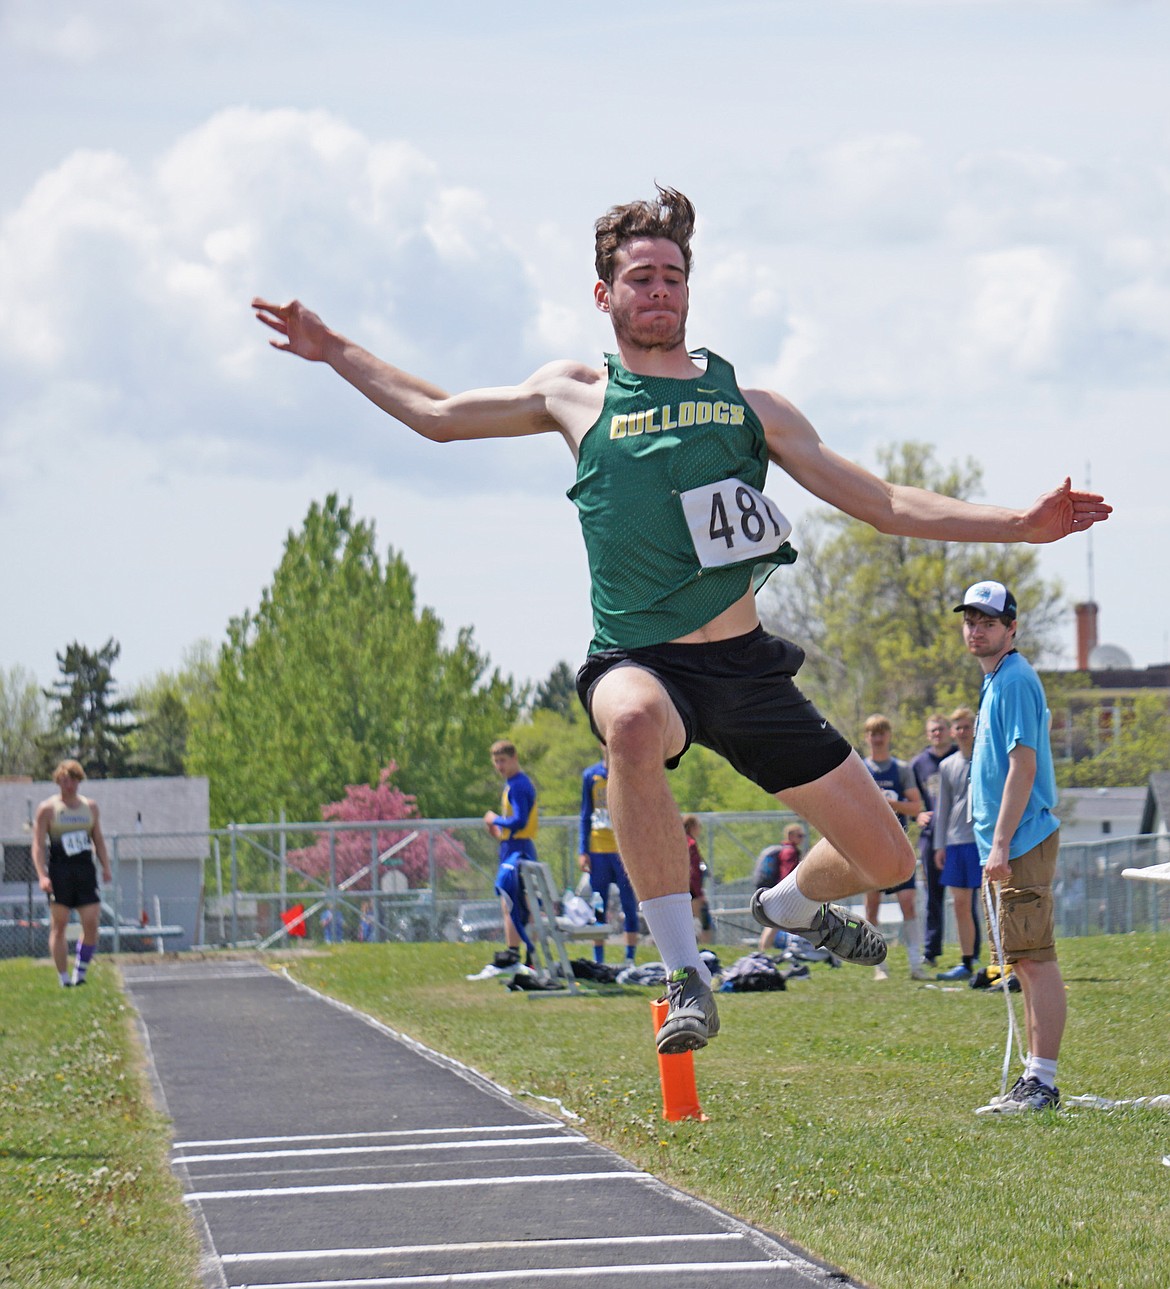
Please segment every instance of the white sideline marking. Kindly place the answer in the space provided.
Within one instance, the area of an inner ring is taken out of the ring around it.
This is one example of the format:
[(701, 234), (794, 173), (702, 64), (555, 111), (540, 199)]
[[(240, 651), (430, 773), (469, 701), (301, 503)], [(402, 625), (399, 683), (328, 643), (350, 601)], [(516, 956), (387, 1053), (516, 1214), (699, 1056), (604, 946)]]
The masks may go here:
[(564, 1144), (566, 1140), (562, 1133), (547, 1136), (519, 1138), (500, 1138), (481, 1140), (434, 1142), (384, 1145), (336, 1147), (317, 1149), (298, 1149), (183, 1155), (182, 1162), (186, 1164), (209, 1162), (234, 1161), (288, 1158), (318, 1158), (332, 1156), (428, 1151), (444, 1151), (491, 1147), (517, 1147), (554, 1142)]
[(283, 1187), (197, 1192), (190, 1192), (183, 1197), (189, 1203), (217, 1200), (392, 1191), (400, 1190), (541, 1183), (554, 1183), (630, 1179), (642, 1182), (652, 1182), (656, 1180), (651, 1174), (633, 1170), (623, 1170), (543, 1175), (517, 1175), (487, 1178), (461, 1178), (405, 1182), (339, 1184), (335, 1185)]
[(520, 1276), (526, 1281), (541, 1279), (583, 1278), (591, 1281), (596, 1278), (662, 1275), (676, 1276), (682, 1272), (701, 1272), (714, 1273), (768, 1271), (797, 1266), (786, 1259), (760, 1259), (751, 1261), (731, 1262), (712, 1261), (689, 1263), (609, 1265), (536, 1269), (524, 1268), (475, 1272), (430, 1274), (413, 1276), (261, 1283), (250, 1283), (240, 1289), (406, 1289), (411, 1286), (464, 1285), (513, 1282)]
[[(442, 1128), (425, 1128), (360, 1132), (308, 1134), (180, 1141), (174, 1143), (174, 1149), (206, 1148), (220, 1146), (236, 1146), (318, 1141), (370, 1140), (415, 1136), (435, 1136), (459, 1133), (520, 1132), (546, 1132), (555, 1130), (556, 1124), (530, 1122), (521, 1124), (492, 1125)], [(564, 1133), (576, 1137), (582, 1135), (565, 1127)]]
[(224, 1264), (335, 1259), (348, 1257), (405, 1256), (432, 1253), (472, 1253), (507, 1249), (582, 1248), (620, 1244), (627, 1246), (649, 1244), (657, 1246), (668, 1243), (742, 1241), (746, 1236), (739, 1232), (717, 1232), (706, 1234), (670, 1234), (643, 1236), (579, 1237), (430, 1244), (231, 1254), (220, 1255)]

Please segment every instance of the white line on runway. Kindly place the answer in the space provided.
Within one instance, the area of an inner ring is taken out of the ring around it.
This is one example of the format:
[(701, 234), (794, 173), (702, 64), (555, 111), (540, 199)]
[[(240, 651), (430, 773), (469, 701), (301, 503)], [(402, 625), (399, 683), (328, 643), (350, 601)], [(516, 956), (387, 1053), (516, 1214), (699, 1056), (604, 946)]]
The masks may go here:
[(787, 1260), (761, 1260), (739, 1262), (709, 1262), (568, 1267), (539, 1269), (523, 1268), (478, 1272), (430, 1274), (414, 1276), (260, 1283), (250, 1282), (236, 1289), (408, 1289), (412, 1286), (467, 1285), (537, 1280), (577, 1278), (591, 1282), (597, 1278), (663, 1275), (678, 1276), (680, 1272), (716, 1273), (773, 1271), (796, 1266)]
[[(325, 1185), (329, 1176), (344, 1175), (355, 1182), (359, 1175), (372, 1173), (380, 1177), (418, 1175), (450, 1164), (471, 1162), (429, 1158), (409, 1160), (328, 1161), (283, 1165), (278, 1173), (273, 1163), (263, 1163), (254, 1167), (234, 1169), (199, 1168), (187, 1171), (190, 1186), (211, 1189), (218, 1183), (237, 1186), (256, 1184), (253, 1179), (263, 1179), (269, 1183), (277, 1175), (286, 1183), (291, 1183), (298, 1177), (313, 1177), (319, 1185)], [(540, 1151), (529, 1158), (522, 1158), (515, 1152), (506, 1152), (501, 1156), (491, 1155), (474, 1159), (474, 1165), (482, 1171), (498, 1164), (507, 1166), (522, 1161), (531, 1166), (581, 1168), (598, 1157), (601, 1152), (599, 1148), (587, 1161), (580, 1149)]]
[(619, 1244), (626, 1246), (646, 1244), (657, 1246), (668, 1243), (742, 1241), (747, 1237), (741, 1232), (714, 1232), (705, 1234), (692, 1233), (639, 1236), (577, 1237), (521, 1240), (510, 1240), (312, 1250), (222, 1254), (221, 1261), (226, 1264), (327, 1259), (331, 1260), (344, 1257), (413, 1256), (418, 1254), (487, 1252), (507, 1249), (584, 1248)]
[[(438, 1128), (426, 1128), (360, 1132), (308, 1134), (180, 1141), (173, 1144), (176, 1150), (222, 1146), (236, 1146), (318, 1141), (373, 1140), (411, 1136), (428, 1137), (459, 1133), (526, 1132), (546, 1132), (555, 1130), (555, 1124), (530, 1123)], [(581, 1134), (565, 1126), (562, 1130), (564, 1135), (583, 1138)]]
[[(188, 1155), (181, 1157), (184, 1164), (210, 1162), (289, 1158), (316, 1158), (348, 1155), (432, 1151), (444, 1151), (491, 1147), (516, 1147), (554, 1142), (565, 1145), (565, 1138), (561, 1133), (547, 1136), (519, 1138), (498, 1138), (483, 1140), (433, 1142), (386, 1145), (335, 1147), (320, 1149), (278, 1150)], [(591, 1144), (582, 1139), (582, 1145)]]
[(132, 990), (140, 985), (157, 983), (170, 985), (189, 984), (201, 984), (210, 980), (235, 980), (262, 977), (276, 978), (271, 972), (262, 966), (246, 970), (230, 970), (222, 968), (211, 971), (195, 973), (186, 973), (169, 969), (162, 971), (145, 971), (141, 974), (131, 974), (127, 971), (125, 975), (126, 983)]
[(330, 1194), (378, 1192), (399, 1190), (544, 1183), (580, 1182), (626, 1179), (648, 1182), (657, 1180), (650, 1174), (633, 1170), (622, 1170), (542, 1175), (519, 1175), (485, 1178), (458, 1178), (439, 1180), (379, 1183), (362, 1183), (316, 1186), (279, 1187), (198, 1192), (190, 1192), (184, 1196), (185, 1202), (206, 1202), (214, 1200), (230, 1200)]

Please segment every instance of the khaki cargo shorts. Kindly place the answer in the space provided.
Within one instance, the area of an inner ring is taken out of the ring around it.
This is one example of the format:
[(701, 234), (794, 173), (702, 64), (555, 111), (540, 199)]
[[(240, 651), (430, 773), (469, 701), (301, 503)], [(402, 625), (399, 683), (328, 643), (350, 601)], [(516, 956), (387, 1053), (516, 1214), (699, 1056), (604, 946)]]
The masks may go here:
[[(1034, 848), (1011, 861), (1011, 879), (1000, 883), (1001, 913), (1001, 932), (1004, 957), (1009, 965), (1023, 959), (1039, 962), (1056, 960), (1054, 916), (1053, 884), (1059, 847), (1059, 829)], [(984, 895), (989, 919), (994, 916), (994, 897), (985, 884)]]

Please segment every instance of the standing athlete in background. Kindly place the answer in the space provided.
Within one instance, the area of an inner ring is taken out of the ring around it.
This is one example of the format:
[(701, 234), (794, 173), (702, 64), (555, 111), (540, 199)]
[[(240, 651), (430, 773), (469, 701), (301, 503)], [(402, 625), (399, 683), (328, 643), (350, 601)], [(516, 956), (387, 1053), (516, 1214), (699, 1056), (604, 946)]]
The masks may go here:
[(485, 812), (484, 823), (490, 835), (499, 840), (499, 865), (494, 889), (500, 897), (507, 949), (504, 958), (518, 963), (520, 944), (524, 944), (526, 965), (533, 965), (534, 946), (527, 930), (530, 913), (518, 864), (523, 860), (538, 860), (534, 840), (540, 825), (535, 786), (520, 766), (515, 745), (509, 740), (498, 740), (491, 746), (491, 758), (496, 772), (505, 780), (499, 813), (491, 811)]
[[(918, 817), (923, 808), (922, 799), (909, 766), (891, 753), (892, 728), (890, 720), (878, 712), (867, 718), (864, 728), (867, 752), (864, 763), (896, 816), (903, 831), (907, 832), (909, 819)], [(865, 902), (867, 920), (876, 925), (883, 894), (893, 894), (897, 898), (902, 916), (902, 933), (909, 960), (911, 978), (917, 980), (929, 979), (922, 965), (922, 949), (916, 912), (916, 873), (913, 867), (906, 880), (890, 887), (867, 892)], [(884, 964), (875, 966), (875, 980), (887, 980), (888, 973)]]
[(933, 969), (942, 951), (945, 923), (944, 893), (934, 861), (933, 830), (941, 763), (956, 749), (949, 721), (942, 713), (935, 712), (927, 716), (925, 723), (927, 745), (910, 763), (924, 806), (917, 819), (920, 829), (918, 841), (919, 856), (923, 870), (926, 890), (923, 941), (923, 953), (926, 964)]
[[(113, 880), (97, 804), (77, 791), (86, 776), (81, 763), (71, 759), (60, 762), (53, 775), (60, 791), (40, 804), (34, 818), (32, 856), (41, 890), (50, 899), (50, 952), (62, 986), (85, 984), (87, 971), (99, 942), (100, 902), (94, 858), (100, 860), (103, 881), (108, 884)], [(69, 975), (66, 930), (72, 909), (77, 909), (82, 931), (72, 976)]]
[(681, 818), (665, 777), (694, 740), (710, 747), (822, 834), (793, 875), (752, 899), (757, 920), (800, 935), (848, 960), (875, 965), (886, 953), (881, 936), (830, 901), (905, 881), (915, 863), (912, 848), (860, 759), (793, 684), (804, 655), (797, 646), (763, 632), (755, 607), (756, 570), (795, 560), (782, 514), (762, 492), (770, 461), (818, 498), (888, 534), (972, 542), (1050, 542), (1089, 527), (1110, 513), (1098, 495), (1073, 490), (1068, 479), (1023, 510), (977, 504), (885, 481), (831, 451), (797, 408), (771, 389), (742, 389), (730, 364), (709, 350), (689, 351), (686, 340), (694, 208), (682, 193), (659, 187), (656, 198), (611, 208), (595, 225), (595, 305), (612, 321), (616, 350), (601, 367), (570, 360), (552, 361), (518, 384), (454, 394), (379, 359), (326, 324), (302, 304), (252, 300), (260, 321), (276, 332), (275, 348), (331, 368), (393, 418), (434, 443), (551, 433), (561, 435), (578, 465), (570, 497), (577, 506), (590, 565), (594, 637), (577, 685), (596, 732), (609, 749), (609, 807), (619, 849), (669, 977), (667, 1015), (657, 1035), (660, 1052), (702, 1048), (719, 1024), (708, 971), (700, 961), (688, 890), (687, 851)]
[[(605, 749), (602, 748), (602, 760), (587, 768), (582, 774), (582, 792), (579, 825), (579, 868), (589, 875), (591, 888), (595, 898), (595, 918), (603, 927), (606, 923), (606, 909), (611, 885), (617, 888), (622, 910), (626, 945), (625, 962), (635, 962), (639, 930), (637, 898), (621, 860), (610, 819), (607, 801), (608, 775)], [(597, 963), (604, 962), (604, 938), (594, 941), (594, 958)]]

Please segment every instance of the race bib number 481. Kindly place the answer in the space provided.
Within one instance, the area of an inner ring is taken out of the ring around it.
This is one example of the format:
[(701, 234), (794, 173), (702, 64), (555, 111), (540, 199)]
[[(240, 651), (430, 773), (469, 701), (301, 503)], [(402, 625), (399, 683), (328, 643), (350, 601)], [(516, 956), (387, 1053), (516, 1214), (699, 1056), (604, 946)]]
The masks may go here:
[(732, 478), (690, 490), (680, 494), (689, 531), (699, 564), (705, 568), (719, 567), (772, 554), (782, 546), (791, 532), (791, 525), (771, 500), (759, 491), (737, 479)]

